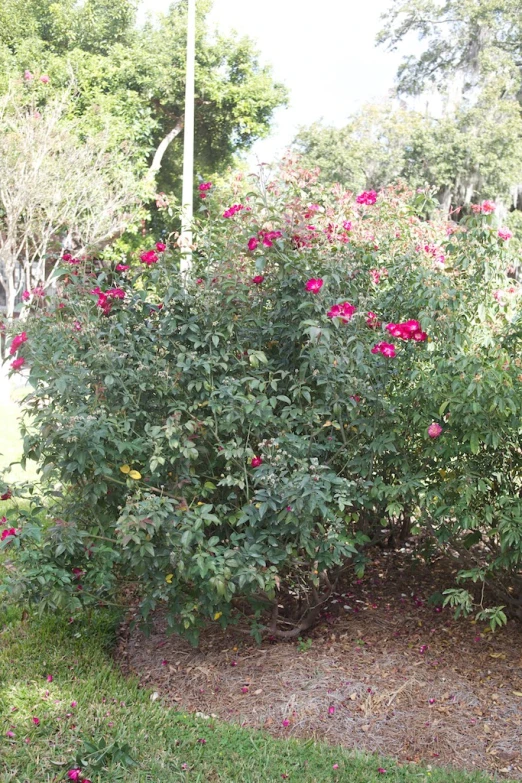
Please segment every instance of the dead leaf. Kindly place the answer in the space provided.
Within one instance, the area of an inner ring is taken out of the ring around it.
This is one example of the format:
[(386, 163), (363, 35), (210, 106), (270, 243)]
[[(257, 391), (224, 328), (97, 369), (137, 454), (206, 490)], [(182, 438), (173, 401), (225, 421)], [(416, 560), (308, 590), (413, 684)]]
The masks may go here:
[(368, 724), (364, 724), (366, 725), (361, 726), (361, 730), (364, 732), (368, 732), (370, 728), (370, 725)]
[(513, 695), (517, 696), (518, 697), (522, 697), (522, 691), (512, 691)]
[(489, 653), (489, 657), (497, 659), (505, 659), (506, 657), (507, 656), (503, 653)]

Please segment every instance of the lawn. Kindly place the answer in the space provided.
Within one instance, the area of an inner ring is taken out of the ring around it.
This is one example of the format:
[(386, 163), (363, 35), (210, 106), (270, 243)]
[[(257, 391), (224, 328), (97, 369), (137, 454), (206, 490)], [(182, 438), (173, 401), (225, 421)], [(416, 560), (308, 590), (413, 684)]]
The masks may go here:
[[(20, 460), (22, 453), (22, 443), (19, 429), (20, 407), (14, 400), (7, 402), (4, 401), (0, 403), (0, 420), (2, 424), (0, 439), (0, 471), (4, 469), (11, 463)], [(36, 478), (36, 466), (32, 463), (28, 463), (25, 471), (18, 465), (14, 465), (8, 477), (15, 481), (22, 481)]]
[(89, 762), (82, 774), (94, 783), (146, 783), (173, 783), (177, 781), (228, 783), (269, 783), (277, 781), (369, 783), (387, 781), (398, 783), (483, 783), (492, 779), (482, 775), (409, 765), (399, 766), (392, 760), (358, 754), (313, 742), (278, 739), (230, 724), (180, 713), (163, 705), (160, 697), (138, 686), (136, 680), (124, 678), (110, 658), (118, 618), (101, 610), (96, 616), (77, 620), (70, 624), (57, 617), (20, 622), (18, 611), (3, 610), (0, 615), (0, 783), (60, 783), (67, 780), (67, 771), (76, 766), (80, 757)]

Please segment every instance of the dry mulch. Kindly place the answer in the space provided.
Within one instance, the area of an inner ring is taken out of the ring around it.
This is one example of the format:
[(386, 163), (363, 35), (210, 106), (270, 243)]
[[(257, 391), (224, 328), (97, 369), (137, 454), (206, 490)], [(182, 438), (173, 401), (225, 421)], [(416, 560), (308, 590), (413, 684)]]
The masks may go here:
[(432, 594), (452, 585), (452, 574), (444, 560), (429, 565), (405, 551), (400, 556), (382, 553), (374, 560), (364, 579), (353, 582), (332, 597), (321, 623), (300, 642), (264, 642), (258, 647), (247, 635), (231, 628), (223, 632), (218, 623), (211, 624), (196, 650), (176, 635), (166, 635), (164, 619), (158, 614), (152, 635), (146, 639), (138, 630), (121, 636), (118, 657), (124, 671), (137, 675), (144, 687), (154, 688), (165, 703), (286, 736), (311, 737), (408, 761), (483, 770), (522, 781), (522, 625), (513, 621), (494, 634), (468, 620), (454, 621), (449, 609), (437, 609), (427, 601)]

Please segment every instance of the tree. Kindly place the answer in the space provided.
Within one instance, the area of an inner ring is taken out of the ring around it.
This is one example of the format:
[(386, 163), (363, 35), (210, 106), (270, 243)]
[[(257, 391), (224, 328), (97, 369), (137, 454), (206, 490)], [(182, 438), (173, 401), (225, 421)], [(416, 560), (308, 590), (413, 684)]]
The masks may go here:
[(347, 125), (342, 128), (325, 127), (316, 122), (308, 128), (301, 128), (294, 142), (297, 151), (301, 153), (307, 166), (320, 168), (320, 178), (324, 181), (336, 182), (352, 190), (379, 189), (403, 177), (408, 149), (414, 129), (422, 124), (422, 116), (402, 107), (395, 109), (391, 103), (364, 106), (360, 112), (351, 117)]
[(457, 74), (464, 92), (487, 85), (493, 85), (497, 95), (518, 93), (522, 63), (522, 16), (520, 3), (515, 0), (409, 0), (392, 0), (391, 8), (384, 16), (385, 25), (377, 40), (392, 49), (414, 32), (426, 45), (420, 55), (407, 55), (398, 73), (398, 91), (417, 95), (427, 87), (435, 86), (445, 92)]
[(5, 293), (7, 316), (12, 318), (17, 294), (24, 290), (41, 293), (49, 282), (53, 271), (65, 250), (71, 250), (81, 259), (127, 229), (138, 207), (138, 183), (130, 165), (123, 155), (108, 154), (107, 137), (103, 134), (92, 135), (80, 142), (78, 138), (78, 123), (65, 117), (68, 95), (53, 100), (40, 112), (27, 103), (27, 96), (13, 91), (7, 94), (0, 104), (0, 285)]
[[(26, 69), (37, 75), (46, 72), (50, 77), (50, 89), (62, 90), (74, 78), (77, 89), (70, 110), (72, 116), (81, 117), (88, 131), (104, 129), (110, 119), (111, 141), (115, 148), (123, 146), (132, 154), (137, 168), (143, 173), (150, 164), (162, 190), (174, 190), (180, 173), (182, 153), (181, 144), (172, 145), (174, 138), (182, 140), (185, 68), (186, 1), (178, 0), (157, 24), (136, 25), (134, 0), (88, 0), (84, 4), (71, 0), (33, 0), (27, 4), (16, 0), (9, 0), (0, 17), (0, 65), (7, 76), (21, 75)], [(273, 82), (270, 68), (261, 64), (255, 47), (249, 39), (220, 35), (210, 36), (205, 19), (212, 4), (207, 0), (198, 2), (196, 85), (196, 167), (203, 173), (213, 172), (229, 165), (235, 152), (248, 149), (256, 139), (268, 134), (274, 109), (287, 101), (284, 86)], [(32, 83), (38, 88), (36, 77)]]

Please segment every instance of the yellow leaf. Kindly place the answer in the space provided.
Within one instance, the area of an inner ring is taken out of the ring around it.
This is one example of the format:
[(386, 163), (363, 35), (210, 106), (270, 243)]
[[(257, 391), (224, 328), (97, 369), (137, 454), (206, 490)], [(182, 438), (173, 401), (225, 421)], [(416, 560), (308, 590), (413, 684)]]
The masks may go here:
[(165, 579), (165, 581), (169, 584), (171, 584), (173, 579), (174, 574), (168, 574)]
[(327, 420), (323, 426), (324, 427), (328, 427), (332, 426), (332, 423), (329, 419), (328, 422)]
[(491, 653), (490, 652), (489, 657), (494, 658), (505, 659), (506, 657), (507, 656), (503, 653)]
[(522, 692), (520, 691), (512, 691), (513, 695), (517, 696), (518, 697), (522, 697)]
[(120, 470), (123, 474), (127, 474), (130, 473), (131, 469), (129, 465), (125, 464), (121, 466), (120, 465)]
[(220, 620), (218, 619), (222, 616), (222, 612), (216, 612), (214, 616), (214, 620)]
[(137, 480), (141, 479), (142, 478), (141, 474), (137, 471), (135, 470), (131, 470), (129, 473), (130, 478)]
[(200, 501), (200, 502), (197, 503), (197, 506), (201, 506), (205, 504), (204, 503)]

